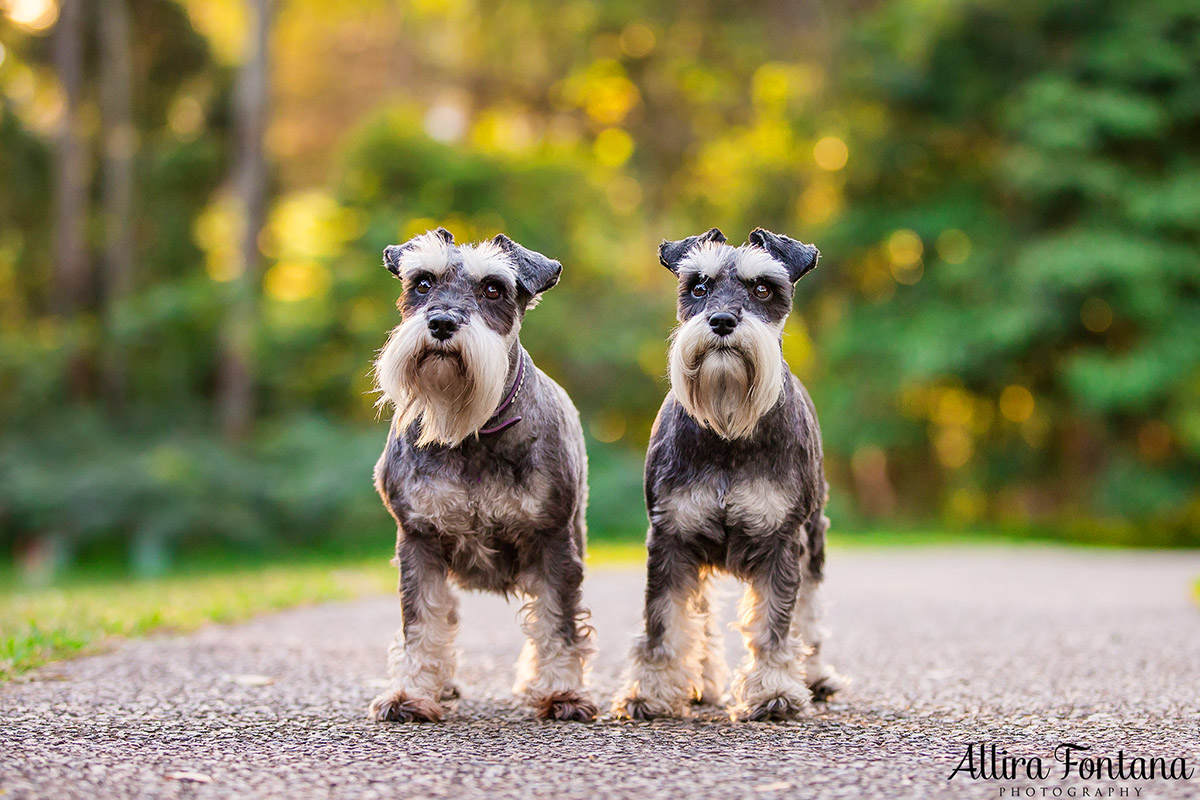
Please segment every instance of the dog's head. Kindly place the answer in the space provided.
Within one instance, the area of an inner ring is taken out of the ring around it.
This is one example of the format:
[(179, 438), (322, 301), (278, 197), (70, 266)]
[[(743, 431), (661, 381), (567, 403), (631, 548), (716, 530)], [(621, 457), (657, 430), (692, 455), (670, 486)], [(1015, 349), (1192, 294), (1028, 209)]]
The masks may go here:
[(503, 397), (511, 352), (517, 340), (523, 316), (542, 293), (558, 283), (562, 264), (525, 248), (502, 234), (483, 243), (457, 245), (449, 231), (438, 228), (400, 245), (386, 247), (383, 265), (404, 284), (398, 304), (403, 322), (393, 330), (375, 363), (375, 377), (381, 404), (392, 402), (401, 431), (420, 419), (419, 446), (437, 442), (454, 447), (477, 430), (490, 418)]
[(716, 227), (705, 233), (678, 241), (664, 241), (659, 249), (660, 262), (678, 276), (678, 326), (673, 333), (669, 360), (672, 389), (687, 413), (725, 439), (749, 437), (760, 418), (775, 406), (782, 390), (785, 369), (781, 349), (783, 325), (791, 309), (795, 282), (817, 265), (817, 248), (758, 228), (750, 234), (748, 243), (736, 248), (727, 244), (724, 235)]

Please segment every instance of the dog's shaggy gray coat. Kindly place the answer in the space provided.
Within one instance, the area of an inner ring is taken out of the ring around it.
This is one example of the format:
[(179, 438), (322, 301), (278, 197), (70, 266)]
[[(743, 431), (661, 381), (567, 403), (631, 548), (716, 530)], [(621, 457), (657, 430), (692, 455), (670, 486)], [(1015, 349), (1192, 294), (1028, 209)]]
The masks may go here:
[(712, 571), (725, 571), (748, 584), (740, 620), (749, 657), (732, 684), (735, 717), (751, 719), (786, 718), (804, 711), (812, 694), (824, 698), (846, 682), (821, 659), (822, 634), (815, 592), (824, 574), (827, 493), (820, 432), (813, 400), (782, 359), (782, 326), (791, 308), (793, 284), (817, 263), (816, 248), (757, 229), (748, 245), (733, 249), (715, 228), (704, 235), (662, 244), (660, 259), (679, 279), (678, 321), (671, 354), (672, 385), (655, 422), (646, 459), (645, 494), (650, 520), (644, 633), (635, 645), (629, 683), (613, 705), (617, 716), (640, 718), (684, 714), (689, 700), (716, 702), (724, 695), (727, 670), (706, 584)]
[[(591, 720), (597, 709), (582, 688), (591, 635), (581, 603), (587, 491), (586, 451), (579, 416), (565, 391), (535, 366), (517, 338), (526, 310), (559, 279), (561, 265), (502, 237), (478, 246), (456, 246), (447, 232), (439, 230), (385, 253), (387, 265), (406, 285), (399, 305), (411, 333), (398, 328), (388, 345), (403, 351), (379, 356), (380, 386), (400, 412), (423, 370), (445, 370), (451, 387), (474, 370), (500, 378), (499, 386), (482, 387), (488, 397), (516, 394), (498, 415), (471, 424), (473, 432), (458, 441), (427, 441), (422, 427), (436, 414), (442, 414), (441, 437), (461, 428), (455, 416), (465, 413), (455, 397), (429, 396), (428, 407), (417, 407), (406, 427), (395, 420), (374, 473), (377, 489), (398, 527), (396, 562), (399, 566), (403, 625), (390, 652), (392, 686), (372, 703), (371, 716), (382, 721), (438, 720), (443, 699), (458, 694), (453, 682), (457, 603), (448, 585), (528, 597), (524, 627), (528, 637), (515, 689), (525, 696), (541, 718)], [(507, 364), (469, 364), (471, 348), (455, 344), (473, 335), (484, 342), (482, 353), (502, 342)], [(394, 387), (387, 386), (389, 369), (398, 376)], [(469, 395), (481, 387), (465, 387), (460, 392)]]

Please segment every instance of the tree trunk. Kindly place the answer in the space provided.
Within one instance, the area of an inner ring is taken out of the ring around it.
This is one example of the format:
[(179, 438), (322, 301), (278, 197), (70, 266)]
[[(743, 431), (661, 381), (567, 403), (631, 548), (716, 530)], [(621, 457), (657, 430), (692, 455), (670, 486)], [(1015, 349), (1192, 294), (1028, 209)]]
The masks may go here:
[[(86, 140), (81, 129), (80, 114), (84, 83), (84, 40), (86, 24), (86, 0), (63, 0), (52, 44), (54, 66), (64, 94), (64, 106), (57, 136), (55, 164), (55, 211), (54, 234), (55, 260), (50, 309), (65, 322), (74, 322), (87, 303), (91, 290), (91, 269), (86, 236), (89, 172)], [(90, 371), (83, 343), (73, 342), (74, 351), (69, 361), (68, 383), (72, 394), (78, 398), (87, 393), (90, 381)]]
[(239, 71), (235, 92), (236, 154), (230, 182), (243, 217), (244, 227), (239, 249), (241, 272), (231, 284), (232, 297), (223, 333), (223, 353), (221, 362), (219, 408), (223, 431), (228, 438), (242, 438), (252, 430), (254, 415), (254, 344), (257, 319), (261, 261), (258, 240), (266, 216), (267, 180), (264, 138), (268, 115), (268, 48), (271, 0), (249, 0), (251, 15), (250, 46), (246, 61)]
[(101, 75), (100, 95), (103, 144), (103, 215), (105, 238), (103, 261), (103, 294), (106, 337), (103, 383), (106, 398), (112, 410), (118, 411), (126, 404), (128, 391), (128, 368), (126, 347), (117, 328), (120, 307), (130, 294), (135, 266), (132, 208), (134, 187), (134, 156), (137, 144), (132, 112), (132, 51), (130, 15), (127, 0), (101, 0), (99, 18)]

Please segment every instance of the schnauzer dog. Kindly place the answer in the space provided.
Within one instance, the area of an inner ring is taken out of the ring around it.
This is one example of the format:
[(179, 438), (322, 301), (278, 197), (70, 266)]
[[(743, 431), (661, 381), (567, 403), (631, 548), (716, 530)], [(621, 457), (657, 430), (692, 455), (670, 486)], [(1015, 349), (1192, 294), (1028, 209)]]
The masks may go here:
[(748, 654), (732, 685), (734, 719), (789, 719), (808, 709), (811, 697), (824, 699), (847, 683), (821, 656), (822, 637), (816, 593), (822, 578), (827, 520), (823, 513), (827, 497), (820, 433), (813, 402), (782, 356), (782, 330), (791, 308), (794, 284), (817, 264), (817, 248), (757, 228), (744, 246), (733, 248), (715, 227), (707, 233), (660, 245), (660, 262), (678, 276), (678, 320), (669, 355), (671, 386), (652, 431), (645, 468), (645, 493), (650, 521), (644, 631), (634, 646), (628, 685), (614, 703), (615, 716), (640, 719), (686, 715), (689, 702), (719, 703), (729, 675), (708, 584), (714, 571), (725, 571), (747, 583), (739, 620)]
[(579, 415), (565, 391), (534, 365), (517, 338), (525, 313), (560, 279), (561, 264), (499, 235), (483, 244), (456, 245), (451, 234), (441, 228), (384, 250), (385, 267), (404, 283), (398, 306), (404, 320), (392, 332), (374, 365), (381, 403), (393, 404), (395, 413), (384, 451), (375, 468), (375, 486), (399, 526), (395, 560), (400, 572), (402, 626), (389, 650), (390, 687), (370, 704), (370, 717), (379, 721), (437, 721), (442, 715), (441, 701), (455, 697), (457, 603), (449, 585), (528, 597), (523, 625), (527, 638), (514, 691), (524, 696), (542, 719), (591, 721), (598, 711), (584, 690), (585, 667), (593, 635), (580, 601), (585, 543), (586, 455)]

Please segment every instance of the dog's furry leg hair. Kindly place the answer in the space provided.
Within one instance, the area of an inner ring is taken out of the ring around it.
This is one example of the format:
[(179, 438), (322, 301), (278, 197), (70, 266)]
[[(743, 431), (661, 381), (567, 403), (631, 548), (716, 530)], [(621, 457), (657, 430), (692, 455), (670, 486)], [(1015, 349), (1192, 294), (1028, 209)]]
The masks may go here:
[[(588, 613), (582, 606), (581, 584), (583, 577), (582, 557), (574, 549), (575, 537), (561, 537), (562, 547), (547, 546), (542, 574), (524, 581), (522, 589), (529, 599), (524, 608), (523, 630), (528, 638), (522, 651), (514, 691), (524, 696), (540, 719), (589, 722), (595, 719), (598, 709), (585, 690), (587, 661), (593, 650), (593, 630), (584, 620)], [(554, 580), (548, 582), (543, 576), (554, 576)], [(558, 552), (566, 549), (573, 550), (567, 554)]]
[(626, 686), (614, 701), (613, 712), (618, 718), (645, 719), (667, 716), (681, 717), (687, 715), (690, 702), (702, 692), (703, 621), (696, 600), (700, 587), (700, 568), (674, 543), (653, 528), (648, 538), (648, 563), (643, 632), (634, 645)]
[(747, 657), (734, 679), (732, 689), (734, 705), (730, 712), (735, 719), (745, 720), (791, 719), (811, 708), (810, 695), (805, 676), (805, 647), (792, 623), (802, 576), (800, 554), (793, 551), (802, 548), (798, 537), (780, 537), (779, 553), (764, 560), (761, 572), (749, 578), (741, 605), (739, 624), (747, 650)]
[(448, 688), (452, 691), (456, 659), (454, 641), (458, 624), (457, 601), (447, 582), (448, 567), (425, 538), (400, 534), (397, 546), (402, 612), (402, 626), (397, 632), (388, 652), (390, 687), (371, 702), (369, 715), (374, 720), (405, 722), (438, 721), (442, 714), (441, 700)]
[(816, 512), (805, 525), (809, 530), (809, 542), (820, 542), (819, 551), (809, 554), (807, 566), (799, 591), (793, 621), (793, 632), (807, 648), (806, 679), (814, 700), (825, 700), (849, 685), (850, 679), (842, 675), (822, 657), (822, 645), (829, 632), (821, 620), (823, 609), (820, 596), (820, 584), (823, 579), (824, 551), (824, 540), (829, 521), (822, 512)]
[(706, 573), (701, 575), (697, 593), (694, 599), (696, 613), (700, 617), (703, 630), (700, 642), (700, 684), (696, 692), (696, 700), (701, 703), (715, 705), (720, 703), (729, 683), (730, 674), (726, 659), (724, 631), (720, 623), (720, 608), (710, 574)]

